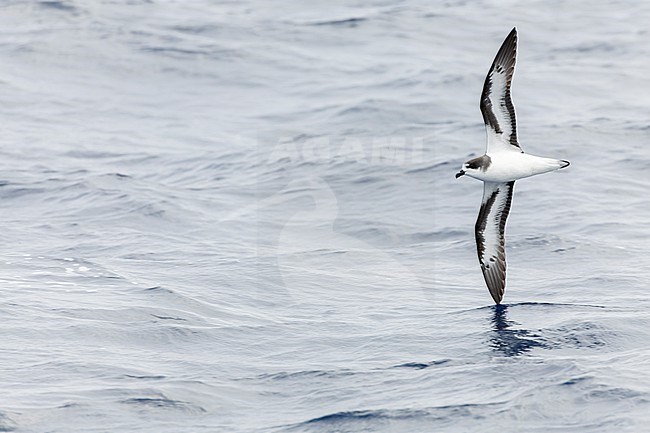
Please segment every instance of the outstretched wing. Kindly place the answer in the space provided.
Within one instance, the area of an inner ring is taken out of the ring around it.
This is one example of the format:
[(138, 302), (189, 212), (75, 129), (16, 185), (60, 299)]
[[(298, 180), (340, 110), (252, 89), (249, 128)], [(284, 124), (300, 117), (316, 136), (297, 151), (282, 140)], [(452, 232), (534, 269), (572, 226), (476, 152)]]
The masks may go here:
[(490, 293), (497, 304), (501, 302), (505, 291), (506, 269), (506, 262), (504, 236), (506, 221), (510, 210), (514, 185), (514, 181), (504, 183), (484, 182), (484, 190), (482, 204), (475, 227), (475, 235), (477, 246), (477, 252), (483, 275)]
[(516, 27), (512, 29), (499, 50), (485, 79), (480, 103), (480, 107), (486, 127), (487, 135), (487, 153), (505, 150), (523, 152), (518, 143), (517, 138), (515, 109), (512, 102), (510, 89), (516, 61), (517, 39)]

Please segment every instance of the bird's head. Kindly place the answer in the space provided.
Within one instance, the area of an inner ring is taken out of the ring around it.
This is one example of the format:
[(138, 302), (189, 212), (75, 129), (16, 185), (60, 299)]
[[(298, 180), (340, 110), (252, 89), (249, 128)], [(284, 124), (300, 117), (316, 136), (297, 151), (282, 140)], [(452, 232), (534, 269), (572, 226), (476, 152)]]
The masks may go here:
[(483, 172), (488, 168), (491, 163), (490, 157), (486, 155), (481, 156), (468, 161), (463, 164), (460, 170), (454, 177), (458, 178), (466, 174), (471, 177), (476, 177), (479, 173)]

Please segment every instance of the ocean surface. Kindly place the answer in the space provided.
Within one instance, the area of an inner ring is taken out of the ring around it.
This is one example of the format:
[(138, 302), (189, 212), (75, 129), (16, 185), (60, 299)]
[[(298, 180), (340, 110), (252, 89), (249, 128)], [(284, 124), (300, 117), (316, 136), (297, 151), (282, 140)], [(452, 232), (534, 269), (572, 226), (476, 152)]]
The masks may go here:
[[(0, 5), (0, 412), (0, 431), (82, 433), (99, 432), (226, 433), (649, 432), (650, 421), (650, 3), (643, 1), (472, 1), (362, 0), (347, 2), (160, 0), (4, 0)], [(519, 33), (519, 56), (513, 87), (521, 147), (529, 153), (571, 160), (570, 168), (517, 182), (507, 230), (508, 284), (503, 308), (494, 308), (477, 263), (473, 231), (482, 193), (481, 182), (453, 176), (465, 160), (484, 153), (485, 134), (478, 103), (484, 77), (503, 39), (515, 25)]]

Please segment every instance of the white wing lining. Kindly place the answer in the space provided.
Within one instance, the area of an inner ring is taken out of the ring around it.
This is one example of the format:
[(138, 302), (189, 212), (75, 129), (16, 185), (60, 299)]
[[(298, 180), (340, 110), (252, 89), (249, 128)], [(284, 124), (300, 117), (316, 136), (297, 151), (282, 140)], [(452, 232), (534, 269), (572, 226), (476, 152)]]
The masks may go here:
[(475, 227), (475, 234), (478, 256), (484, 278), (491, 295), (498, 305), (501, 301), (505, 292), (506, 272), (505, 239), (504, 237), (506, 221), (510, 210), (514, 185), (514, 181), (504, 183), (484, 182), (484, 190), (482, 203)]
[(480, 102), (480, 107), (486, 127), (487, 137), (487, 153), (505, 150), (523, 152), (517, 140), (516, 115), (510, 92), (516, 61), (517, 43), (517, 31), (513, 29), (501, 46), (486, 77), (484, 84)]

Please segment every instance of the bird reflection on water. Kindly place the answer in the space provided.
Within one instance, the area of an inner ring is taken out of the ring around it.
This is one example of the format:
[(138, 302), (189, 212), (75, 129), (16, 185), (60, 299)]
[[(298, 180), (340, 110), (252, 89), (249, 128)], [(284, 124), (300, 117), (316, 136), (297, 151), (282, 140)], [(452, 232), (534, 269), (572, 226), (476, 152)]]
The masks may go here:
[(492, 318), (493, 332), (489, 342), (494, 351), (508, 357), (522, 355), (536, 347), (545, 347), (545, 345), (540, 341), (541, 337), (525, 329), (510, 329), (519, 324), (513, 321), (507, 319), (507, 311), (508, 307), (502, 304), (493, 306), (494, 314)]

